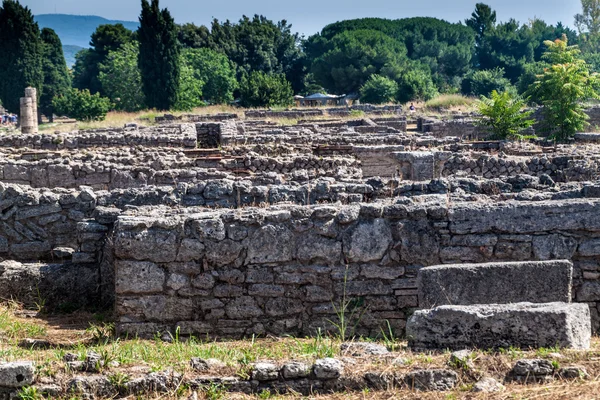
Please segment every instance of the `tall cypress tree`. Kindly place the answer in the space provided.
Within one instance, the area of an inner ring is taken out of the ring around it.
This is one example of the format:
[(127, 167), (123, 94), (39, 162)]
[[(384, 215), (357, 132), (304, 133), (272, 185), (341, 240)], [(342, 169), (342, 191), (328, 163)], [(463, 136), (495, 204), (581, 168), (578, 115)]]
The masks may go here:
[(152, 0), (150, 5), (147, 0), (142, 0), (142, 9), (140, 19), (140, 26), (138, 30), (138, 38), (140, 48), (138, 62), (141, 73), (143, 90), (148, 107), (163, 110), (170, 110), (178, 100), (180, 70), (179, 61), (180, 50), (177, 38), (178, 31), (174, 20), (167, 9), (159, 10), (159, 0)]
[(42, 48), (39, 29), (29, 8), (21, 6), (18, 0), (4, 0), (0, 9), (0, 43), (2, 50), (0, 57), (0, 98), (5, 107), (11, 112), (20, 113), (20, 98), (24, 96), (24, 89), (29, 86), (35, 87), (41, 93), (43, 79), (42, 66)]
[(64, 94), (70, 89), (71, 83), (70, 77), (64, 56), (61, 41), (55, 31), (49, 28), (43, 28), (41, 34), (41, 38), (43, 45), (43, 72), (44, 80), (42, 93), (40, 99), (40, 117), (42, 113), (52, 122), (54, 109), (52, 105), (52, 100), (55, 96)]

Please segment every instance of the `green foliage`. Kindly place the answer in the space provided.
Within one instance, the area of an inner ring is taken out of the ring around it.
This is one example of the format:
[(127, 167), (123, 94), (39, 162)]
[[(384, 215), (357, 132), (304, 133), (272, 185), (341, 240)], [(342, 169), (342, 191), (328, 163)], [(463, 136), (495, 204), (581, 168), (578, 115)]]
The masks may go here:
[(476, 3), (475, 10), (472, 14), (470, 19), (465, 20), (466, 25), (475, 31), (476, 35), (476, 42), (477, 46), (480, 46), (488, 32), (494, 29), (496, 22), (496, 12), (491, 9), (488, 5), (481, 3)]
[(204, 86), (205, 82), (199, 79), (196, 75), (193, 67), (182, 59), (180, 67), (180, 73), (179, 92), (177, 98), (177, 102), (174, 104), (173, 109), (183, 111), (190, 111), (195, 108), (204, 105), (202, 98), (202, 87)]
[(582, 13), (576, 14), (575, 17), (575, 24), (580, 34), (582, 40), (582, 44), (585, 49), (597, 49), (597, 47), (600, 42), (600, 2), (597, 0), (581, 0), (582, 9)]
[(225, 55), (209, 49), (205, 48), (201, 49), (185, 49), (182, 53), (183, 58), (188, 65), (193, 69), (195, 77), (205, 83), (202, 88), (203, 98), (212, 104), (227, 104), (233, 101), (233, 93), (237, 86), (237, 81), (235, 75), (235, 68)]
[(17, 392), (16, 398), (20, 400), (41, 400), (44, 398), (42, 394), (36, 387), (31, 386), (27, 386), (22, 388)]
[(0, 10), (0, 41), (2, 52), (0, 59), (0, 101), (10, 112), (19, 113), (20, 109), (20, 98), (24, 96), (24, 89), (30, 86), (38, 89), (38, 94), (41, 94), (43, 81), (42, 60), (43, 49), (38, 26), (34, 21), (30, 8), (24, 7), (16, 0), (3, 0)]
[[(338, 22), (325, 27), (320, 34), (312, 36), (303, 44), (309, 60), (316, 60), (327, 52), (336, 47), (335, 38), (345, 32), (368, 31), (373, 31), (381, 33), (396, 43), (388, 45), (382, 43), (385, 50), (382, 54), (392, 51), (399, 45), (407, 50), (399, 55), (400, 63), (397, 67), (406, 68), (404, 54), (411, 60), (419, 62), (428, 67), (434, 80), (440, 87), (444, 87), (468, 71), (470, 67), (475, 37), (473, 30), (460, 24), (453, 24), (433, 18), (411, 18), (396, 20), (389, 20), (377, 18), (364, 18)], [(358, 52), (345, 54), (354, 64), (378, 65), (377, 58), (371, 63), (365, 63), (362, 59), (365, 53)], [(337, 88), (339, 92), (350, 92), (352, 88)], [(374, 70), (367, 77), (372, 73), (376, 73), (387, 76), (395, 80), (396, 78)], [(373, 57), (372, 53), (367, 53), (367, 57)], [(333, 89), (326, 85), (319, 79), (328, 89)], [(310, 72), (315, 72), (314, 67)]]
[(582, 102), (594, 98), (599, 98), (597, 90), (599, 82), (597, 74), (590, 74), (587, 63), (580, 56), (580, 52), (577, 46), (568, 46), (568, 39), (564, 36), (562, 40), (544, 42), (548, 49), (543, 58), (554, 64), (550, 67), (545, 69), (543, 74), (538, 76), (538, 79), (531, 88), (531, 93), (538, 98), (543, 107), (545, 129), (551, 134), (551, 138), (561, 141), (569, 140), (576, 132), (585, 129), (587, 117)]
[(144, 95), (141, 88), (141, 75), (137, 63), (139, 51), (136, 41), (125, 44), (120, 48), (114, 51), (109, 52), (105, 62), (99, 65), (99, 73), (98, 77), (103, 89), (103, 91), (114, 104), (116, 109), (129, 112), (139, 111), (145, 107), (145, 102)]
[(160, 110), (169, 110), (178, 103), (178, 96), (180, 92), (180, 47), (177, 37), (178, 30), (170, 13), (167, 9), (160, 10), (159, 0), (151, 0), (151, 4), (146, 0), (142, 0), (142, 10), (140, 18), (140, 26), (138, 30), (139, 50), (138, 64), (142, 78), (142, 87), (148, 107)]
[(75, 55), (75, 64), (73, 68), (73, 86), (79, 89), (89, 89), (91, 93), (99, 93), (104, 94), (102, 85), (99, 79), (100, 65), (105, 63), (110, 53), (118, 50), (124, 45), (133, 41), (133, 32), (124, 27), (121, 23), (116, 24), (110, 24), (100, 25), (92, 35), (90, 43), (91, 48), (82, 50)]
[(504, 70), (500, 68), (498, 68), (491, 70), (474, 71), (469, 74), (463, 79), (461, 87), (461, 92), (466, 95), (475, 96), (489, 96), (492, 91), (503, 92), (511, 89), (511, 84), (509, 80), (504, 77)]
[(433, 83), (431, 75), (426, 71), (417, 68), (415, 69), (411, 69), (402, 74), (398, 80), (398, 90), (396, 98), (399, 102), (403, 103), (413, 100), (422, 100), (427, 101), (435, 97), (438, 93), (435, 84)]
[(482, 126), (486, 126), (490, 128), (494, 136), (501, 139), (520, 139), (524, 137), (520, 134), (533, 125), (534, 120), (530, 118), (532, 111), (522, 111), (525, 106), (525, 102), (507, 91), (500, 93), (493, 89), (490, 98), (482, 96), (481, 101), (478, 107), (480, 112), (483, 117), (478, 121)]
[(425, 103), (425, 107), (429, 109), (437, 110), (441, 110), (446, 109), (453, 107), (469, 107), (475, 102), (474, 98), (466, 97), (456, 94), (449, 94), (451, 95), (444, 94), (436, 97), (430, 100)]
[(66, 115), (81, 121), (94, 121), (103, 120), (112, 105), (108, 98), (101, 97), (99, 93), (91, 94), (89, 90), (85, 89), (80, 91), (74, 87), (63, 95), (55, 97), (52, 103), (56, 113), (60, 115)]
[(39, 109), (52, 123), (54, 111), (52, 105), (52, 99), (67, 92), (71, 86), (71, 82), (69, 73), (64, 56), (61, 42), (58, 36), (52, 29), (44, 28), (41, 32), (41, 38), (43, 45), (43, 72), (44, 80), (42, 92), (40, 98)]
[(255, 71), (243, 77), (240, 86), (240, 101), (242, 106), (247, 107), (265, 107), (288, 106), (293, 104), (293, 94), (292, 87), (283, 74), (267, 74), (259, 71)]
[(269, 74), (284, 74), (296, 92), (300, 92), (303, 88), (305, 72), (304, 55), (300, 47), (301, 40), (299, 34), (291, 31), (292, 26), (285, 20), (274, 22), (261, 15), (255, 15), (251, 18), (244, 16), (236, 24), (228, 21), (221, 23), (216, 19), (212, 22), (210, 35), (207, 39), (207, 47), (224, 54), (238, 66), (238, 81), (245, 75), (254, 71), (259, 71)]
[(360, 91), (361, 97), (361, 101), (373, 104), (380, 104), (393, 101), (397, 93), (398, 89), (397, 83), (390, 79), (379, 75), (373, 74), (367, 81)]
[[(525, 65), (524, 71), (522, 75), (520, 76), (516, 86), (517, 92), (521, 95), (527, 95), (530, 87), (534, 84), (538, 76), (544, 72), (544, 70), (548, 65), (544, 62), (538, 62)], [(529, 96), (530, 102), (537, 103), (538, 99), (534, 96)]]
[(406, 61), (406, 49), (403, 44), (380, 32), (373, 30), (359, 30), (357, 31), (345, 31), (335, 36), (324, 44), (324, 52), (313, 61), (311, 70), (316, 81), (330, 91), (341, 94), (358, 92), (372, 74), (383, 74), (382, 68), (400, 65)]

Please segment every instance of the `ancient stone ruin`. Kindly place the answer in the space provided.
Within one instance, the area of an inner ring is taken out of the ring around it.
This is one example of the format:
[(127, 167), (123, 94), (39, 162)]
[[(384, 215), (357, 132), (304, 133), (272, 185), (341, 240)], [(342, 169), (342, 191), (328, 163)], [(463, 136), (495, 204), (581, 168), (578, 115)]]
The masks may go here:
[[(469, 116), (407, 117), (397, 109), (360, 106), (364, 116), (353, 118), (352, 109), (268, 111), (252, 111), (242, 114), (165, 116), (159, 125), (147, 127), (134, 123), (121, 128), (65, 133), (21, 134), (0, 137), (0, 254), (0, 291), (29, 305), (40, 294), (49, 309), (71, 309), (84, 306), (115, 308), (119, 333), (151, 337), (177, 330), (183, 335), (207, 335), (220, 338), (259, 335), (307, 335), (334, 329), (335, 307), (345, 293), (365, 306), (354, 335), (377, 336), (387, 323), (401, 336), (405, 334), (407, 321), (416, 308), (445, 307), (436, 299), (419, 298), (418, 275), (434, 265), (495, 262), (511, 273), (497, 275), (492, 267), (483, 288), (503, 278), (508, 287), (530, 282), (526, 265), (508, 262), (569, 260), (573, 273), (567, 277), (565, 262), (557, 270), (556, 285), (548, 273), (534, 281), (555, 285), (527, 296), (510, 296), (493, 303), (565, 303), (559, 306), (518, 306), (522, 315), (552, 312), (565, 316), (590, 314), (592, 330), (599, 330), (600, 272), (600, 187), (597, 183), (600, 148), (588, 137), (567, 145), (550, 146), (544, 141), (521, 143), (470, 140), (476, 127)], [(447, 283), (450, 295), (459, 295), (461, 287), (452, 274)], [(482, 307), (492, 301), (473, 300), (463, 304), (452, 302), (448, 306)], [(459, 312), (505, 312), (487, 307)], [(578, 343), (565, 341), (564, 345), (586, 346), (583, 335)], [(277, 118), (294, 118), (292, 123), (279, 124)]]

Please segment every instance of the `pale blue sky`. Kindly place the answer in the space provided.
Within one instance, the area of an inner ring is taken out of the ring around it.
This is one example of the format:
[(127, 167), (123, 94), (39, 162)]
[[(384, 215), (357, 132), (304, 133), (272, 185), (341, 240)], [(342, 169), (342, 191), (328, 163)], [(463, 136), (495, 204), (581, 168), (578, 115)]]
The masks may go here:
[[(457, 22), (469, 17), (476, 3), (482, 0), (289, 0), (224, 0), (210, 1), (188, 0), (161, 0), (161, 7), (167, 7), (172, 13), (178, 23), (193, 22), (197, 24), (209, 24), (213, 17), (223, 20), (229, 19), (235, 21), (242, 15), (262, 14), (273, 20), (287, 19), (293, 26), (294, 30), (307, 35), (320, 31), (327, 24), (340, 20), (364, 17), (380, 17), (393, 19), (417, 16), (430, 16)], [(110, 19), (129, 20), (137, 20), (141, 4), (139, 0), (21, 0), (21, 4), (29, 6), (35, 14), (55, 13), (85, 15), (96, 15)], [(559, 21), (573, 27), (573, 16), (581, 10), (580, 0), (489, 0), (483, 2), (489, 5), (497, 11), (499, 21), (505, 21), (513, 17), (522, 23), (536, 17), (553, 24)]]

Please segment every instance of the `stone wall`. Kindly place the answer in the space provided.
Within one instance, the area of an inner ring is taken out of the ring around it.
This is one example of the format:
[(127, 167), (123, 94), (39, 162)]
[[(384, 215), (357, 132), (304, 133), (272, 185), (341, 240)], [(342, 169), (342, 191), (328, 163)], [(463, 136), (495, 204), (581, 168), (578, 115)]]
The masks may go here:
[(238, 337), (251, 334), (298, 335), (314, 334), (320, 327), (330, 331), (344, 292), (364, 312), (355, 334), (377, 336), (388, 323), (401, 334), (407, 317), (417, 305), (416, 274), (420, 267), (445, 263), (563, 259), (574, 260), (574, 300), (590, 304), (595, 328), (599, 325), (597, 303), (600, 299), (599, 265), (600, 245), (600, 200), (587, 199), (559, 201), (489, 203), (485, 202), (452, 203), (447, 196), (435, 195), (386, 205), (377, 203), (348, 206), (279, 207), (171, 215), (157, 212), (143, 216), (121, 216), (117, 222), (113, 236), (116, 280), (116, 307), (120, 332), (151, 335), (158, 331), (172, 331), (179, 325), (182, 334), (203, 334)]
[(151, 147), (173, 147), (196, 148), (196, 133), (193, 124), (178, 124), (178, 125), (144, 128), (135, 127), (123, 129), (100, 129), (88, 131), (77, 131), (70, 133), (42, 134), (21, 134), (0, 136), (0, 147), (24, 148), (48, 150), (78, 149), (96, 147), (142, 146)]

